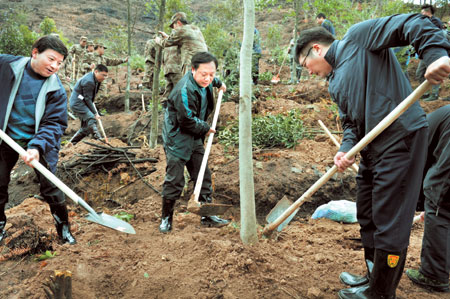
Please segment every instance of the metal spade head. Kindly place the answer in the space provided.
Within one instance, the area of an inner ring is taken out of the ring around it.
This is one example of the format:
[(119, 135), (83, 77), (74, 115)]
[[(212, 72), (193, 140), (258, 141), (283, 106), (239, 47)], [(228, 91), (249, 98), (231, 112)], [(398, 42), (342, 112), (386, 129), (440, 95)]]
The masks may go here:
[[(285, 196), (276, 204), (276, 205), (270, 212), (266, 217), (266, 220), (269, 224), (275, 221), (286, 210), (292, 205), (292, 201), (290, 200)], [(277, 231), (281, 231), (294, 217), (298, 211), (298, 209), (296, 209), (290, 216), (277, 227)]]
[(97, 213), (95, 214), (89, 213), (87, 217), (86, 218), (91, 221), (99, 224), (119, 231), (122, 232), (130, 234), (134, 234), (136, 233), (133, 227), (128, 223), (113, 216), (100, 212), (102, 213)]

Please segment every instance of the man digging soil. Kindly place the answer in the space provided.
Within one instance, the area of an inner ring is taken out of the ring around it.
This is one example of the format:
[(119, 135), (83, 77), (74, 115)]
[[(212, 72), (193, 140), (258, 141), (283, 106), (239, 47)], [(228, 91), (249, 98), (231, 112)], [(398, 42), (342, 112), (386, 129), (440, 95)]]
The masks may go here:
[[(327, 31), (320, 27), (303, 31), (297, 41), (296, 50), (296, 59), (313, 74), (328, 78), (330, 95), (338, 105), (344, 132), (341, 148), (335, 156), (334, 161), (339, 171), (343, 171), (354, 163), (354, 159), (346, 159), (345, 154), (401, 102), (411, 94), (412, 89), (395, 56), (390, 48), (410, 44), (414, 46), (420, 58), (425, 60), (429, 66), (425, 76), (431, 84), (439, 84), (450, 75), (450, 64), (447, 52), (450, 48), (450, 43), (442, 37), (441, 33), (426, 17), (419, 14), (404, 14), (366, 21), (352, 26), (342, 40), (337, 40)], [(420, 190), (427, 149), (428, 124), (421, 106), (416, 102), (382, 133), (361, 151), (361, 161), (357, 179), (357, 214), (364, 251), (369, 274), (367, 279), (355, 281), (355, 276), (347, 273), (342, 281), (350, 286), (363, 285), (339, 291), (339, 298), (395, 298), (396, 290), (404, 269), (412, 222)]]
[[(166, 233), (172, 230), (172, 221), (175, 202), (181, 195), (185, 183), (184, 170), (185, 165), (194, 183), (198, 176), (202, 160), (205, 152), (203, 143), (206, 136), (215, 132), (206, 121), (209, 115), (214, 110), (213, 87), (226, 91), (226, 87), (215, 75), (218, 64), (217, 59), (211, 54), (207, 52), (199, 52), (191, 58), (191, 69), (176, 85), (169, 96), (165, 110), (163, 132), (162, 134), (167, 163), (166, 172), (162, 193), (162, 210), (161, 223), (159, 227), (160, 232)], [(200, 202), (212, 203), (211, 171), (206, 166), (204, 178), (200, 194)], [(201, 225), (220, 227), (228, 224), (230, 222), (215, 216), (202, 216)]]

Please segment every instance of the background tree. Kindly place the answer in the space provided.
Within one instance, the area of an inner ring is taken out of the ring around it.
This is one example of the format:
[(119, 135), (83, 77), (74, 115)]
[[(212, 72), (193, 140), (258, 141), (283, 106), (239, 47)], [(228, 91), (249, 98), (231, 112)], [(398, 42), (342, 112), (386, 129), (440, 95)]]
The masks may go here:
[[(132, 56), (131, 55), (131, 5), (130, 1), (132, 0), (127, 0), (127, 49), (128, 57)], [(125, 112), (130, 112), (129, 105), (130, 107), (129, 98), (130, 85), (131, 73), (130, 60), (128, 60), (127, 63), (127, 81), (125, 99)]]
[(0, 15), (1, 26), (0, 27), (0, 53), (6, 54), (26, 56), (30, 56), (32, 46), (34, 42), (38, 37), (37, 33), (30, 30), (26, 24), (27, 18), (27, 14), (23, 12), (19, 11), (7, 10)]
[(252, 144), (252, 133), (251, 126), (252, 120), (251, 116), (252, 80), (251, 76), (252, 56), (252, 49), (254, 32), (255, 12), (255, 7), (254, 0), (244, 0), (244, 33), (240, 56), (240, 88), (239, 111), (239, 166), (240, 186), (241, 226), (240, 235), (244, 245), (258, 242), (255, 205), (253, 173)]

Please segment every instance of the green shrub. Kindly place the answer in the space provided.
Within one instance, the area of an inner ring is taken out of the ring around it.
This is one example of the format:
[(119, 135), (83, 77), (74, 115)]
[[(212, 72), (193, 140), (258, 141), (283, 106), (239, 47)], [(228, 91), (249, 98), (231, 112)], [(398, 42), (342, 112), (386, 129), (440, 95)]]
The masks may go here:
[(131, 68), (134, 70), (138, 70), (143, 71), (144, 69), (145, 64), (145, 60), (144, 56), (137, 54), (133, 55), (129, 58)]
[[(292, 110), (285, 115), (281, 114), (273, 115), (269, 114), (264, 116), (255, 116), (252, 121), (252, 144), (254, 148), (267, 148), (280, 147), (293, 148), (298, 144), (299, 140), (310, 137), (305, 131), (300, 111), (296, 110)], [(230, 124), (227, 128), (220, 130), (218, 134), (219, 142), (223, 144), (227, 147), (232, 146), (237, 146), (239, 142), (239, 126), (238, 119)]]

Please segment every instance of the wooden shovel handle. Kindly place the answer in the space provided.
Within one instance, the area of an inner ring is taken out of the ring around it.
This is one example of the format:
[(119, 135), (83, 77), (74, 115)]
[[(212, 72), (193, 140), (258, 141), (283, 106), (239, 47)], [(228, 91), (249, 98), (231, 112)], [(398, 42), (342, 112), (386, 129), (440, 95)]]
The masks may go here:
[[(425, 93), (432, 85), (426, 80), (418, 87), (391, 112), (375, 127), (364, 137), (348, 152), (344, 155), (347, 159), (351, 159), (387, 128), (391, 124)], [(291, 214), (298, 208), (335, 174), (337, 171), (336, 165), (335, 165), (315, 183), (283, 213), (273, 222), (266, 226), (263, 232), (264, 235), (268, 235), (274, 230)]]
[[(199, 204), (199, 197), (206, 167), (214, 136), (214, 133), (210, 133), (208, 137), (207, 146), (206, 146), (204, 155), (202, 161), (198, 176), (194, 190), (194, 194), (193, 192), (195, 202)], [(215, 130), (219, 114), (222, 98), (223, 94), (223, 90), (220, 90), (219, 93), (217, 101), (214, 115), (212, 123), (211, 128)]]
[[(109, 143), (105, 132), (104, 129), (101, 119), (97, 119), (97, 120), (99, 124), (100, 129), (105, 139), (105, 142), (108, 143)], [(99, 115), (98, 111), (94, 103), (92, 103), (94, 108), (97, 115)]]

